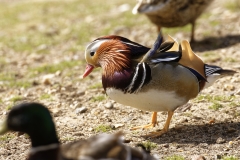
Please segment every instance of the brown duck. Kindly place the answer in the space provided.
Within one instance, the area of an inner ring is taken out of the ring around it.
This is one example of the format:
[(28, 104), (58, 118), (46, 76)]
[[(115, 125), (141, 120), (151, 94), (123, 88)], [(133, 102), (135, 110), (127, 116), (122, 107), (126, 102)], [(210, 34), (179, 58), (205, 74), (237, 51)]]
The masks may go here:
[(135, 7), (133, 8), (132, 12), (135, 14), (139, 13), (144, 14), (149, 18), (151, 22), (157, 25), (158, 31), (159, 32), (160, 32), (162, 27), (168, 27), (166, 28), (175, 27), (179, 27), (184, 26), (190, 23), (192, 25), (191, 36), (191, 41), (194, 41), (194, 37), (195, 25), (196, 20), (202, 13), (212, 2), (214, 0), (139, 0)]

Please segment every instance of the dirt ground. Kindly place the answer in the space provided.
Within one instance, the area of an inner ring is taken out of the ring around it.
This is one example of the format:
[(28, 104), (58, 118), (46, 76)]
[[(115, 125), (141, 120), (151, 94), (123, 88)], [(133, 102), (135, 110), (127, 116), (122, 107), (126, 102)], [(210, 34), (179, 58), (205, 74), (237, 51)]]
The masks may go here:
[[(158, 117), (159, 125), (151, 130), (143, 130), (129, 131), (130, 127), (146, 124), (150, 121), (151, 113), (119, 104), (108, 98), (105, 94), (101, 86), (101, 70), (96, 70), (87, 79), (80, 79), (85, 69), (84, 48), (88, 42), (84, 44), (80, 44), (80, 49), (76, 52), (59, 55), (65, 46), (60, 46), (53, 48), (46, 48), (51, 51), (48, 55), (22, 52), (20, 54), (8, 47), (4, 47), (4, 42), (0, 43), (0, 57), (4, 58), (4, 63), (0, 62), (0, 69), (1, 75), (10, 73), (14, 73), (15, 79), (25, 80), (30, 83), (30, 86), (24, 87), (20, 85), (12, 87), (3, 80), (0, 81), (0, 121), (4, 118), (13, 104), (20, 103), (24, 101), (35, 101), (43, 103), (49, 108), (54, 117), (59, 137), (62, 143), (70, 142), (75, 140), (87, 138), (105, 131), (112, 133), (122, 130), (126, 134), (124, 138), (130, 142), (126, 144), (134, 147), (139, 143), (150, 142), (157, 145), (150, 152), (161, 159), (166, 159), (175, 155), (191, 160), (194, 155), (201, 155), (208, 159), (224, 159), (227, 155), (240, 159), (240, 56), (240, 6), (236, 9), (232, 10), (224, 7), (217, 2), (207, 10), (207, 14), (199, 19), (196, 28), (196, 43), (192, 45), (195, 53), (202, 57), (206, 63), (217, 65), (224, 68), (236, 70), (238, 73), (231, 77), (225, 77), (220, 79), (212, 86), (203, 91), (196, 99), (192, 100), (187, 104), (177, 109), (174, 115), (171, 123), (169, 132), (158, 138), (151, 138), (147, 139), (140, 136), (149, 132), (162, 128), (166, 119), (166, 112), (159, 112)], [(25, 158), (28, 152), (30, 142), (27, 136), (19, 133), (9, 133), (4, 136), (0, 136), (0, 160), (20, 160)], [(147, 20), (144, 26), (135, 26), (135, 30), (130, 29), (126, 26), (114, 28), (108, 33), (124, 36), (141, 44), (151, 46), (157, 36), (155, 32), (155, 27)], [(34, 71), (33, 76), (29, 76), (30, 68), (38, 67), (44, 64), (56, 64), (62, 61), (78, 61), (80, 62), (72, 67), (60, 68), (52, 73)], [(179, 41), (189, 38), (190, 32), (181, 32), (181, 28), (177, 28), (178, 32), (170, 35)], [(164, 34), (168, 34), (167, 30), (163, 30)], [(91, 40), (98, 36), (92, 35)], [(213, 23), (217, 20), (217, 24)]]

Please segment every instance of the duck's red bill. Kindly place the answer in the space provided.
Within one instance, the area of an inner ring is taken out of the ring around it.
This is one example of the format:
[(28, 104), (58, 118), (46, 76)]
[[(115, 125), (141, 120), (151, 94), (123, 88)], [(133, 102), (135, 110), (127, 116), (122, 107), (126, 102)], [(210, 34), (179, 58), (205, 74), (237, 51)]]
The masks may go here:
[(94, 68), (95, 67), (89, 64), (87, 64), (85, 71), (85, 73), (81, 76), (84, 78), (90, 74)]

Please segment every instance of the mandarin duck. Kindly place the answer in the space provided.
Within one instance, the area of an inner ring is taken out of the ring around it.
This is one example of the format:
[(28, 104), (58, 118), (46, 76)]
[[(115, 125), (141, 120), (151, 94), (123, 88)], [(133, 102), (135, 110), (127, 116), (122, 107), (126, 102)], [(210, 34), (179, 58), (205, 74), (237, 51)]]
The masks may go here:
[(146, 15), (150, 20), (150, 21), (156, 25), (159, 33), (161, 31), (161, 27), (165, 27), (169, 28), (174, 27), (179, 27), (184, 26), (190, 23), (192, 25), (191, 34), (191, 42), (194, 42), (195, 21), (210, 4), (213, 0), (138, 0), (138, 2), (131, 12), (134, 14), (141, 13)]
[(30, 136), (31, 142), (31, 149), (29, 155), (27, 159), (30, 160), (104, 160), (154, 160), (156, 159), (143, 150), (141, 151), (137, 149), (127, 146), (123, 144), (123, 132), (118, 132), (114, 134), (100, 134), (96, 136), (91, 137), (85, 140), (80, 140), (66, 144), (60, 145), (54, 123), (51, 115), (49, 111), (46, 107), (41, 104), (37, 103), (23, 103), (13, 107), (0, 129), (0, 135), (5, 133), (9, 131), (18, 131), (26, 133)]
[(180, 45), (173, 39), (169, 36), (169, 40), (163, 43), (160, 33), (157, 39), (151, 49), (123, 37), (112, 35), (98, 38), (88, 45), (85, 52), (85, 58), (87, 62), (85, 73), (82, 75), (85, 77), (90, 74), (93, 69), (97, 67), (102, 67), (102, 85), (107, 95), (112, 99), (121, 104), (134, 107), (144, 111), (153, 111), (151, 123), (147, 125), (132, 128), (132, 129), (147, 128), (153, 128), (157, 123), (157, 111), (168, 111), (168, 116), (164, 127), (161, 131), (152, 133), (145, 136), (156, 137), (162, 135), (168, 131), (170, 123), (174, 110), (180, 106), (185, 104), (191, 99), (195, 98), (201, 90), (211, 85), (218, 78), (225, 75), (231, 75), (236, 72), (232, 70), (226, 70), (216, 66), (205, 64), (192, 50), (188, 41), (183, 40)]

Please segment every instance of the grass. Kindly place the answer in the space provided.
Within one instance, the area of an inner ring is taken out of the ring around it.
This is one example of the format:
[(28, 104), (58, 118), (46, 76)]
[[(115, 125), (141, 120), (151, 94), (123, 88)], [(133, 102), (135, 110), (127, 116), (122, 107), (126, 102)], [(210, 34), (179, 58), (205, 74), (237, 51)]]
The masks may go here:
[(91, 101), (92, 100), (94, 102), (98, 101), (102, 101), (106, 99), (106, 96), (104, 95), (97, 95), (99, 96), (92, 97)]
[(205, 63), (209, 63), (214, 62), (220, 59), (220, 56), (217, 54), (213, 52), (209, 51), (204, 53), (200, 56), (203, 58), (203, 59)]
[(17, 103), (15, 102), (19, 101), (23, 100), (23, 97), (19, 96), (15, 96), (11, 98), (10, 101), (14, 103)]
[[(47, 55), (55, 51), (59, 52), (59, 55), (66, 55), (85, 51), (84, 50), (86, 45), (94, 38), (105, 35), (113, 34), (113, 31), (121, 27), (128, 29), (137, 26), (145, 25), (147, 23), (151, 25), (144, 15), (133, 15), (131, 12), (131, 8), (135, 5), (136, 1), (127, 2), (130, 6), (130, 9), (126, 12), (118, 12), (118, 7), (126, 3), (126, 1), (122, 0), (110, 2), (106, 5), (102, 5), (102, 1), (96, 1), (92, 0), (84, 1), (77, 0), (75, 1), (29, 1), (24, 3), (20, 2), (5, 3), (1, 2), (0, 3), (5, 5), (0, 5), (0, 27), (1, 29), (0, 34), (1, 42), (6, 49), (10, 49), (19, 54), (23, 52), (29, 54), (34, 53)], [(45, 73), (53, 73), (59, 70), (63, 70), (66, 68), (70, 68), (79, 64), (75, 62), (61, 62), (58, 64), (45, 64), (39, 67), (29, 69), (33, 74), (29, 75), (31, 79), (38, 74)], [(9, 87), (19, 87), (28, 88), (32, 86), (31, 82), (25, 81), (15, 81), (9, 83)], [(2, 61), (6, 64), (6, 59), (0, 59), (0, 63)]]
[[(202, 34), (203, 34), (204, 37), (209, 37), (211, 34), (212, 36), (212, 32), (208, 30), (204, 30)], [(216, 46), (216, 44), (212, 44), (214, 43), (210, 44)]]
[(88, 88), (91, 89), (97, 89), (102, 88), (102, 83), (97, 83), (92, 85)]
[(192, 112), (183, 112), (183, 115), (187, 117), (191, 117), (192, 116)]
[(240, 106), (240, 102), (238, 101), (234, 101), (230, 103), (230, 106), (233, 107), (239, 107)]
[(165, 160), (184, 160), (184, 157), (183, 157), (179, 155), (174, 155), (172, 156), (166, 157)]
[(201, 94), (197, 96), (197, 97), (193, 100), (197, 102), (206, 101), (211, 101), (212, 100), (212, 96), (208, 94), (203, 94), (205, 95)]
[(25, 133), (24, 136), (25, 138), (30, 139), (30, 136), (29, 135)]
[(221, 159), (224, 160), (239, 160), (240, 158), (238, 158), (234, 156), (225, 156)]
[(11, 88), (20, 88), (18, 87), (23, 88), (21, 87), (25, 88), (28, 88), (32, 86), (32, 83), (27, 80), (20, 79), (15, 76), (15, 73), (3, 72), (4, 73), (0, 73), (0, 82), (2, 82), (1, 86), (2, 85), (7, 86)]
[(149, 141), (144, 142), (140, 143), (139, 142), (138, 146), (142, 146), (146, 151), (150, 151), (156, 148), (157, 146), (157, 144)]
[(15, 96), (13, 97), (8, 101), (12, 102), (4, 108), (7, 110), (11, 110), (11, 109), (14, 105), (16, 102), (21, 101), (25, 98), (20, 96), (19, 96)]
[(0, 72), (1, 70), (7, 63), (4, 57), (0, 57)]
[[(73, 1), (33, 1), (29, 1), (26, 3), (17, 2), (13, 3), (6, 3), (0, 2), (0, 27), (2, 31), (1, 42), (5, 44), (6, 48), (10, 48), (17, 52), (26, 52), (31, 53), (33, 52), (41, 54), (50, 54), (50, 49), (55, 48), (67, 43), (71, 42), (69, 47), (60, 52), (75, 52), (80, 49), (82, 50), (85, 44), (91, 40), (92, 34), (96, 38), (103, 35), (110, 34), (116, 28), (120, 26), (129, 27), (136, 26), (136, 24), (144, 24), (148, 21), (143, 15), (133, 15), (130, 10), (127, 12), (119, 12), (118, 7), (127, 2), (124, 0), (120, 0), (116, 2), (108, 2), (108, 5), (102, 5), (102, 1), (86, 0), (82, 1), (78, 0)], [(131, 9), (137, 3), (133, 1), (128, 3)], [(72, 46), (78, 46), (77, 49)], [(98, 27), (101, 26), (101, 29)]]
[[(112, 32), (120, 27), (130, 28), (142, 24), (151, 23), (142, 15), (133, 15), (130, 10), (134, 6), (136, 2), (132, 1), (127, 3), (131, 8), (126, 12), (118, 12), (118, 7), (126, 3), (126, 0), (112, 1), (107, 3), (109, 5), (102, 5), (102, 1), (86, 0), (82, 1), (78, 0), (70, 1), (29, 1), (21, 0), (23, 1), (5, 2), (0, 2), (0, 40), (1, 38), (0, 46), (4, 52), (9, 51), (15, 55), (21, 56), (22, 52), (26, 55), (34, 53), (47, 55), (54, 52), (58, 52), (59, 57), (76, 54), (78, 55), (83, 54), (86, 45), (95, 38), (100, 36), (112, 34)], [(39, 67), (28, 66), (28, 71), (20, 78), (16, 77), (17, 71), (13, 71), (12, 68), (8, 68), (8, 58), (2, 57), (0, 59), (0, 86), (6, 86), (9, 88), (28, 88), (33, 86), (31, 79), (34, 78), (40, 74), (54, 73), (59, 70), (70, 69), (76, 66), (82, 66), (82, 61), (72, 60), (74, 61), (62, 61), (56, 64), (47, 62), (44, 64), (41, 63)], [(71, 76), (72, 71), (70, 70), (66, 76)], [(92, 87), (101, 88), (98, 84)], [(97, 101), (101, 99), (96, 98)]]
[[(208, 95), (210, 94), (202, 95), (202, 94), (200, 95), (193, 101), (198, 102), (209, 102), (213, 104), (209, 106), (209, 109), (218, 110), (221, 108), (223, 108), (225, 106), (229, 106), (231, 107), (235, 105), (237, 103), (234, 103), (235, 99), (235, 97), (233, 96), (228, 96), (222, 95), (224, 96), (218, 95)], [(225, 103), (227, 104), (222, 104)]]
[(220, 23), (221, 22), (215, 20), (213, 21), (209, 21), (209, 24), (214, 27), (214, 26), (218, 26)]
[(10, 140), (14, 138), (15, 136), (15, 135), (11, 133), (7, 133), (3, 135), (0, 135), (0, 142), (5, 142)]
[(233, 96), (220, 96), (216, 95), (218, 96), (213, 96), (213, 100), (215, 100), (225, 102), (231, 102), (236, 98)]
[(187, 25), (182, 27), (170, 28), (164, 28), (162, 29), (163, 33), (167, 33), (167, 34), (171, 35), (175, 34), (179, 32), (180, 29), (182, 33), (183, 32), (190, 33), (192, 25), (191, 27), (191, 24), (189, 24)]
[(14, 87), (19, 88), (28, 88), (32, 86), (32, 82), (27, 81), (23, 80), (18, 80), (20, 81), (13, 81), (9, 82), (8, 86), (12, 88)]
[(229, 57), (228, 57), (223, 60), (226, 62), (237, 62), (237, 60), (233, 58)]
[(75, 66), (81, 65), (81, 61), (62, 61), (62, 62), (55, 64), (45, 64), (39, 67), (31, 69), (31, 71), (35, 73), (35, 74), (48, 73), (55, 73), (56, 71), (63, 70), (69, 68), (73, 68)]
[(111, 126), (107, 125), (102, 125), (104, 124), (98, 126), (93, 130), (98, 133), (99, 132), (108, 132), (112, 130)]
[(11, 104), (9, 105), (8, 105), (4, 108), (7, 110), (12, 110), (10, 109), (14, 106)]
[(207, 108), (215, 110), (220, 110), (218, 109), (225, 107), (221, 104), (216, 102), (214, 103), (210, 106)]
[(8, 73), (10, 72), (5, 73), (7, 72), (4, 72), (0, 73), (0, 81), (5, 82), (9, 81), (13, 81), (14, 79), (14, 73)]
[(225, 3), (225, 7), (229, 10), (233, 12), (239, 11), (240, 7), (240, 2), (237, 2), (240, 0), (235, 0), (233, 1), (226, 1)]
[(212, 95), (208, 94), (202, 95), (204, 94), (200, 94), (195, 100), (196, 101), (204, 101), (213, 102), (217, 101), (226, 102), (231, 102), (236, 98), (233, 96), (217, 95)]
[(206, 57), (210, 57), (216, 55), (214, 52), (208, 51), (209, 52), (205, 52), (200, 56)]
[(42, 94), (40, 97), (41, 100), (48, 99), (52, 98), (51, 97), (51, 96), (52, 95), (48, 94), (44, 93), (46, 94)]

